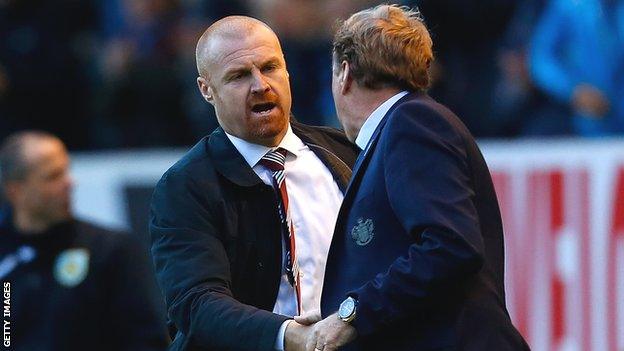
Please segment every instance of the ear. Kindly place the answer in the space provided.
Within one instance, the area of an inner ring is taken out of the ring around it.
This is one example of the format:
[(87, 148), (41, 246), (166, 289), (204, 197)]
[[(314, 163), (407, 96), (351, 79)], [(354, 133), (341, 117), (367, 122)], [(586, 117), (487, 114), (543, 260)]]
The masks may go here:
[(346, 61), (342, 61), (340, 65), (339, 82), (341, 90), (341, 94), (345, 95), (346, 94), (351, 90), (353, 82), (353, 78), (350, 71), (350, 66), (348, 62)]
[(212, 104), (214, 100), (213, 95), (212, 89), (209, 84), (208, 80), (202, 77), (198, 77), (197, 80), (198, 87), (200, 92), (206, 101)]

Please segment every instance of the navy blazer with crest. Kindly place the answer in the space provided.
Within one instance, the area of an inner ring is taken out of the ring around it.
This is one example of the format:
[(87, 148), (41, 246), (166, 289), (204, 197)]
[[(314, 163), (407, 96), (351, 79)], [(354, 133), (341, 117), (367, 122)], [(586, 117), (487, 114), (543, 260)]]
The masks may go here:
[(375, 131), (365, 153), (358, 160), (339, 215), (328, 258), (321, 304), (323, 317), (335, 312), (347, 295), (358, 299), (356, 319), (352, 322), (358, 332), (358, 339), (344, 349), (356, 350), (527, 350), (528, 346), (511, 323), (505, 304), (503, 274), (504, 268), (503, 233), (500, 212), (488, 168), (471, 134), (453, 113), (423, 93), (411, 93), (400, 99), (385, 116)]

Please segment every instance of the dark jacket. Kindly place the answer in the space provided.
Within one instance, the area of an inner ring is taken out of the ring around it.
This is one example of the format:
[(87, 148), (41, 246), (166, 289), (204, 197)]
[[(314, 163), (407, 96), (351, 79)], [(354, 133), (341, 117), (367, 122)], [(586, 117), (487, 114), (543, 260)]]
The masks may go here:
[[(156, 188), (152, 199), (150, 229), (152, 240), (152, 253), (159, 283), (166, 299), (169, 317), (177, 329), (172, 350), (273, 350), (279, 327), (288, 318), (271, 313), (277, 298), (281, 272), (281, 235), (275, 193), (271, 186), (264, 184), (231, 143), (222, 129), (219, 128), (192, 148), (188, 153), (165, 173)], [(305, 126), (292, 121), (293, 132), (313, 151), (332, 173), (337, 184), (345, 191), (356, 155), (354, 147), (339, 131), (329, 128)]]
[(511, 323), (505, 305), (503, 273), (504, 269), (503, 233), (497, 200), (487, 166), (473, 138), (465, 127), (453, 113), (424, 94), (406, 94), (386, 115), (373, 135), (368, 150), (355, 166), (352, 180), (341, 208), (329, 254), (321, 303), (323, 317), (335, 312), (348, 294), (358, 299), (357, 315), (354, 323), (360, 337), (347, 349), (356, 350), (523, 350), (528, 348)]
[(10, 219), (6, 216), (0, 223), (0, 265), (9, 270), (0, 269), (3, 283), (8, 283), (10, 292), (10, 316), (3, 319), (10, 321), (11, 345), (8, 349), (16, 351), (108, 351), (112, 350), (145, 351), (165, 350), (168, 341), (161, 302), (145, 250), (126, 234), (112, 232), (78, 220), (72, 220), (55, 226), (43, 233), (35, 235), (18, 234), (12, 227)]

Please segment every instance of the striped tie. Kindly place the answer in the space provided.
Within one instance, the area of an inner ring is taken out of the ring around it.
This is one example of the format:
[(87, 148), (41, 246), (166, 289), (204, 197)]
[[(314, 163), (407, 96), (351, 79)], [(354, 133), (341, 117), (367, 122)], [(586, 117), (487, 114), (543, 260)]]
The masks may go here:
[(279, 148), (269, 152), (258, 162), (262, 165), (271, 170), (275, 188), (279, 193), (278, 210), (281, 222), (286, 256), (286, 266), (285, 268), (289, 282), (295, 289), (297, 300), (298, 311), (301, 315), (301, 297), (299, 273), (299, 269), (296, 258), (295, 233), (289, 213), (289, 203), (285, 180), (284, 165), (287, 151), (283, 148)]

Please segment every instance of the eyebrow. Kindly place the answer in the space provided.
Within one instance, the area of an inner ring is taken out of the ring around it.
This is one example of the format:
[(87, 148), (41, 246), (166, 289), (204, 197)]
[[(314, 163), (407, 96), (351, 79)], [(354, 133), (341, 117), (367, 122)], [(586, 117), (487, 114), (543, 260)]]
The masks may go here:
[(269, 58), (269, 59), (262, 63), (261, 67), (264, 67), (271, 64), (275, 64), (276, 66), (280, 66), (281, 64), (279, 58), (274, 56), (274, 57)]
[[(237, 74), (246, 74), (250, 73), (251, 69), (247, 67), (236, 67), (226, 71), (223, 76), (225, 80), (227, 80)], [(269, 58), (260, 64), (259, 68), (261, 69), (269, 65), (275, 65), (278, 67), (282, 66), (282, 64), (278, 56), (274, 56)]]
[(234, 68), (229, 70), (225, 72), (224, 76), (223, 76), (226, 81), (230, 80), (232, 77), (238, 74), (246, 74), (250, 73), (251, 70), (248, 68), (244, 67), (240, 67), (238, 68)]

